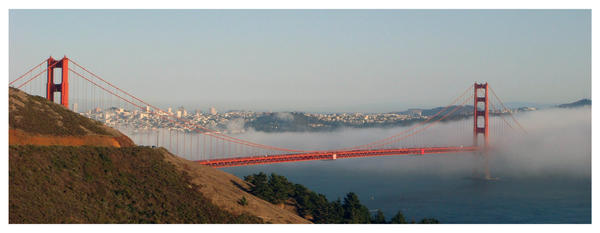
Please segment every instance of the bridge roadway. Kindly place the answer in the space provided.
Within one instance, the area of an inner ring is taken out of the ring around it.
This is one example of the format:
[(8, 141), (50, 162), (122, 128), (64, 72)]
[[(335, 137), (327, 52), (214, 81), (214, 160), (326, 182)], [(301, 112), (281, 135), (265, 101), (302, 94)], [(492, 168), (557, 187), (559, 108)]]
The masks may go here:
[(480, 147), (471, 146), (467, 147), (459, 146), (461, 147), (434, 147), (412, 148), (386, 149), (362, 150), (338, 151), (326, 151), (291, 154), (269, 155), (259, 156), (243, 157), (220, 159), (203, 160), (197, 161), (201, 164), (217, 168), (265, 164), (318, 160), (330, 160), (351, 158), (398, 155), (418, 155), (442, 153), (448, 153), (471, 152), (479, 151)]

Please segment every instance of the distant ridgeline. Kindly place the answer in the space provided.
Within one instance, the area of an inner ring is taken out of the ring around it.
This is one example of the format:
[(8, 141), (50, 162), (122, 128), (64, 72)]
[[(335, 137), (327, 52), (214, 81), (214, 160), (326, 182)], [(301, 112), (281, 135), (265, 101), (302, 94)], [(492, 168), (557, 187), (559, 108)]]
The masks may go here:
[[(427, 119), (431, 117), (438, 118), (442, 117), (456, 107), (458, 109), (441, 121), (450, 121), (466, 119), (472, 117), (474, 107), (471, 105), (463, 106), (450, 106), (443, 111), (445, 107), (439, 107), (428, 109), (423, 109), (417, 108), (404, 111), (376, 114), (363, 114), (358, 116), (364, 117), (364, 120), (354, 117), (354, 120), (348, 121), (331, 119), (334, 114), (326, 114), (326, 117), (320, 117), (319, 114), (313, 114), (298, 112), (285, 113), (287, 117), (281, 117), (281, 113), (271, 113), (262, 115), (245, 123), (245, 127), (265, 132), (310, 132), (329, 131), (344, 128), (379, 128), (408, 126)], [(591, 99), (582, 99), (575, 102), (555, 106), (561, 108), (573, 108), (587, 106), (591, 105)], [(537, 108), (527, 107), (519, 107), (511, 110), (518, 112), (534, 111)], [(408, 117), (391, 120), (387, 117), (391, 114), (403, 115)], [(508, 112), (495, 112), (491, 110), (489, 115), (504, 115)], [(371, 120), (375, 117), (381, 118), (375, 121)], [(346, 113), (349, 115), (354, 115), (359, 113)], [(441, 113), (436, 116), (439, 111)]]
[(380, 209), (375, 215), (371, 215), (368, 208), (360, 203), (358, 196), (352, 192), (348, 193), (342, 202), (339, 198), (335, 201), (329, 202), (324, 194), (319, 194), (309, 190), (303, 185), (291, 183), (285, 177), (273, 173), (268, 176), (264, 173), (260, 172), (261, 173), (250, 175), (243, 178), (252, 185), (250, 192), (255, 195), (274, 204), (277, 204), (294, 210), (301, 216), (315, 223), (357, 223), (364, 224), (373, 223), (378, 224), (391, 223), (395, 224), (418, 223), (428, 224), (440, 222), (432, 218), (425, 218), (417, 222), (414, 220), (407, 221), (401, 211), (398, 211), (396, 215), (387, 221)]
[(560, 108), (573, 108), (587, 106), (591, 106), (591, 100), (589, 99), (582, 99), (571, 103), (561, 104), (557, 106)]
[[(284, 118), (280, 117), (280, 113), (275, 113), (265, 114), (247, 122), (244, 127), (265, 132), (314, 132), (329, 131), (344, 128), (366, 128), (407, 126), (424, 120), (441, 111), (444, 107), (429, 109), (415, 109), (407, 111), (387, 113), (391, 114), (406, 115), (410, 117), (395, 120), (367, 121), (369, 120), (354, 121), (329, 120), (316, 116), (318, 114), (309, 114), (301, 112), (296, 112), (286, 113), (288, 117)], [(463, 106), (441, 121), (448, 121), (464, 119), (472, 116), (473, 112), (473, 106)], [(452, 106), (437, 116), (440, 117), (444, 115), (456, 106)], [(376, 114), (382, 116), (386, 114)]]

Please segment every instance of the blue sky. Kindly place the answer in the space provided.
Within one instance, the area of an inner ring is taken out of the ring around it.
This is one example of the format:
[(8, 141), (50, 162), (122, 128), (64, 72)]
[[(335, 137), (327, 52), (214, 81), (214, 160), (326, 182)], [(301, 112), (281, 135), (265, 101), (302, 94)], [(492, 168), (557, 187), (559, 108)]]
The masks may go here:
[(429, 107), (445, 105), (475, 81), (487, 81), (505, 102), (564, 103), (591, 96), (591, 12), (587, 10), (142, 10), (9, 10), (9, 80), (15, 78), (50, 55), (57, 57), (66, 55), (120, 87), (148, 101), (165, 107), (183, 105), (191, 109), (204, 109), (214, 106), (221, 110), (232, 109), (286, 111), (365, 111), (386, 112), (415, 107)]

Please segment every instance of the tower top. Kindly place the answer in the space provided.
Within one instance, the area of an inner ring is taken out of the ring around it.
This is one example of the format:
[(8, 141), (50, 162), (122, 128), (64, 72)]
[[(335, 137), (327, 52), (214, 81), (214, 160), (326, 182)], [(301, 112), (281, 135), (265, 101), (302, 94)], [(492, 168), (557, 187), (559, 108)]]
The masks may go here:
[[(46, 98), (54, 103), (54, 92), (60, 92), (60, 104), (67, 108), (69, 108), (68, 100), (69, 96), (69, 70), (68, 66), (69, 60), (65, 57), (59, 60), (55, 60), (51, 55), (47, 62), (47, 77), (46, 94)], [(59, 84), (55, 84), (55, 69), (60, 67), (61, 71), (61, 79)]]

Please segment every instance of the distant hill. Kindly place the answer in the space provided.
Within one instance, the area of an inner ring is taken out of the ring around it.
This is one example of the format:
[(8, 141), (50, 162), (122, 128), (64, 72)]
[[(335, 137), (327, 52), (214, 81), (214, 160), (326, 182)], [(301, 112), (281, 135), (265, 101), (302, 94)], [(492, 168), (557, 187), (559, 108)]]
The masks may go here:
[(560, 108), (573, 108), (586, 106), (590, 106), (591, 104), (591, 100), (589, 99), (582, 99), (571, 103), (561, 104), (557, 106)]
[[(399, 112), (393, 112), (398, 114), (413, 115), (432, 116), (444, 109), (445, 107), (434, 107), (436, 108), (425, 109), (417, 108)], [(459, 107), (456, 111), (452, 113), (452, 116), (465, 115), (472, 115), (473, 113), (473, 109), (474, 109), (473, 105), (467, 105), (463, 106), (458, 106)], [(457, 107), (456, 105), (452, 105), (446, 109), (447, 110), (438, 115), (442, 116), (451, 111), (456, 107)]]
[(155, 148), (135, 146), (131, 140), (118, 131), (105, 126), (40, 97), (34, 97), (15, 89), (10, 89), (9, 112), (9, 223), (311, 223), (292, 212), (272, 204), (249, 193), (250, 184), (231, 174), (178, 157), (161, 148)]
[(507, 108), (511, 109), (528, 108), (532, 108), (541, 109), (554, 107), (554, 105), (552, 104), (543, 104), (532, 102), (508, 102), (504, 104)]

